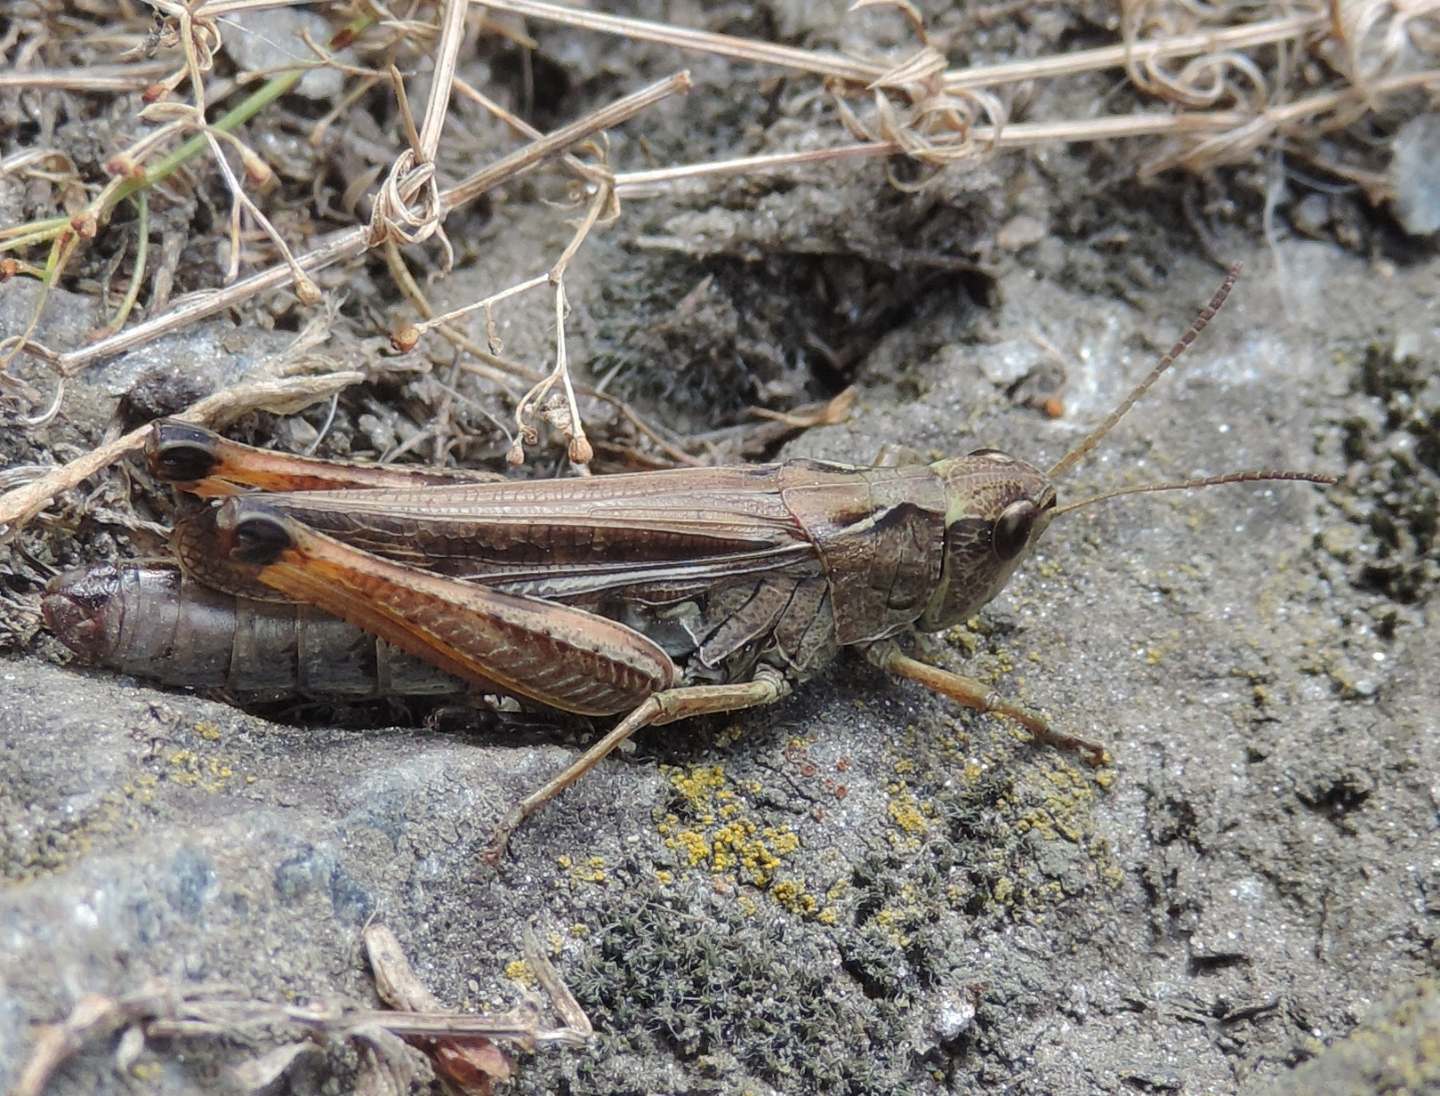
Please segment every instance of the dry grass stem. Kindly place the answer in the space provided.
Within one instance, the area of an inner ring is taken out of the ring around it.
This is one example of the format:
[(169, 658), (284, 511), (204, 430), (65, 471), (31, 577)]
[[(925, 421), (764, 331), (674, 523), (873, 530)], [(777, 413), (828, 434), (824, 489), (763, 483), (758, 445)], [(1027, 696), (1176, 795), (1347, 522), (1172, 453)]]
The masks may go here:
[[(1077, 74), (1163, 58), (1297, 40), (1327, 26), (1328, 13), (1317, 11), (1239, 26), (1171, 36), (1160, 40), (1131, 42), (1041, 58), (1020, 60), (945, 72), (940, 80), (945, 90), (954, 91)], [(599, 13), (536, 0), (485, 0), (485, 7), (641, 41), (649, 41), (747, 62), (786, 68), (869, 87), (894, 71), (890, 64), (850, 58), (832, 53), (780, 46), (765, 41), (685, 29), (674, 25)]]
[(234, 1080), (251, 1091), (275, 1083), (302, 1054), (318, 1049), (314, 1040), (355, 1043), (362, 1061), (356, 1088), (365, 1092), (377, 1073), (394, 1086), (373, 1091), (408, 1091), (413, 1083), (428, 1079), (406, 1055), (417, 1055), (396, 1041), (413, 1041), (425, 1051), (443, 1077), (488, 1092), (488, 1081), (510, 1076), (510, 1061), (492, 1042), (506, 1041), (527, 1052), (541, 1046), (582, 1047), (594, 1034), (587, 1017), (528, 931), (525, 937), (525, 962), (547, 994), (559, 1024), (545, 1022), (541, 1001), (527, 998), (518, 1008), (497, 1015), (447, 1012), (412, 972), (397, 939), (381, 926), (371, 924), (363, 935), (381, 998), (398, 1006), (394, 1011), (354, 1007), (340, 1002), (292, 1006), (242, 996), (222, 986), (197, 985), (175, 986), (156, 980), (129, 995), (112, 998), (92, 994), (81, 997), (64, 1021), (41, 1028), (13, 1091), (14, 1096), (40, 1096), (56, 1069), (88, 1045), (122, 1031), (115, 1057), (116, 1070), (127, 1073), (149, 1040), (211, 1038), (244, 1044), (279, 1036), (293, 1039), (235, 1069)]
[[(462, 371), (486, 380), (512, 395), (511, 382), (517, 377), (533, 384), (542, 379), (542, 374), (520, 363), (505, 358), (491, 349), (483, 346), (449, 323), (433, 322), (426, 325), (427, 330), (434, 329), (472, 360), (462, 359), (457, 364)], [(646, 438), (670, 461), (680, 466), (698, 466), (704, 463), (678, 445), (660, 429), (640, 415), (626, 402), (591, 386), (576, 384), (575, 389), (579, 394), (607, 404)], [(386, 252), (390, 267), (402, 292), (428, 321), (437, 321), (432, 308), (399, 257), (398, 250), (391, 245)], [(505, 297), (542, 284), (550, 278), (548, 273), (501, 292)], [(483, 305), (483, 301), (455, 310), (454, 316), (464, 315)], [(402, 329), (400, 345), (405, 345), (412, 336)], [(419, 338), (419, 330), (413, 332), (414, 340)]]
[(148, 191), (140, 190), (133, 198), (136, 208), (136, 249), (128, 284), (123, 297), (112, 318), (102, 330), (106, 333), (113, 333), (121, 329), (137, 303), (147, 268), (149, 251), (149, 208)]
[[(456, 77), (453, 89), (465, 97), (477, 103), (518, 134), (528, 139), (538, 139), (543, 133), (499, 104), (463, 79)], [(572, 153), (566, 153), (559, 157), (559, 163), (576, 177), (588, 183), (597, 184), (610, 180), (610, 172), (606, 169), (587, 163)]]
[(546, 284), (550, 281), (549, 271), (515, 284), (487, 297), (452, 310), (440, 315), (436, 315), (406, 326), (403, 337), (397, 340), (397, 349), (407, 350), (413, 347), (421, 335), (437, 327), (448, 324), (476, 311), (488, 312), (494, 304)]
[[(887, 146), (866, 151), (852, 146), (839, 155), (909, 155), (937, 167), (970, 159), (981, 152), (1051, 140), (1083, 140), (1190, 134), (1191, 145), (1152, 161), (1145, 175), (1178, 165), (1197, 170), (1249, 156), (1277, 132), (1277, 118), (1264, 115), (1272, 103), (1313, 97), (1281, 94), (1269, 85), (1269, 73), (1242, 51), (1264, 47), (1324, 54), (1332, 42), (1346, 60), (1349, 85), (1332, 93), (1371, 110), (1403, 87), (1383, 80), (1408, 58), (1409, 88), (1434, 86), (1430, 74), (1440, 66), (1440, 32), (1434, 25), (1434, 0), (1404, 6), (1373, 0), (1336, 4), (1310, 3), (1307, 9), (1250, 23), (1195, 27), (1199, 22), (1234, 17), (1225, 10), (1195, 12), (1187, 6), (1129, 2), (1123, 4), (1122, 42), (1109, 47), (944, 71), (944, 57), (929, 46), (915, 9), (891, 0), (859, 3), (853, 7), (895, 7), (904, 14), (922, 46), (896, 66), (583, 10), (536, 0), (492, 0), (486, 7), (584, 29), (805, 72), (823, 79), (861, 86), (875, 93), (876, 122), (862, 122), (839, 100), (841, 118), (856, 137)], [(1133, 124), (1108, 118), (1034, 123), (1054, 128), (1031, 130), (1009, 144), (1004, 108), (985, 89), (1026, 81), (1064, 77), (1123, 66), (1136, 89), (1186, 108), (1169, 124), (1140, 116)], [(620, 177), (616, 190), (633, 196), (642, 185), (682, 177), (772, 169), (785, 161), (746, 156), (715, 166), (689, 165)], [(1236, 113), (1212, 113), (1195, 120), (1194, 109), (1217, 106), (1230, 99)], [(886, 88), (909, 97), (911, 107), (900, 110), (880, 92)], [(1299, 113), (1308, 117), (1322, 112), (1324, 99), (1317, 98)], [(1164, 69), (1163, 61), (1192, 58), (1173, 73)], [(1219, 126), (1231, 127), (1233, 134), (1212, 136)]]
[(682, 71), (619, 100), (512, 153), (442, 193), (442, 203), (447, 211), (472, 200), (507, 177), (527, 172), (541, 161), (608, 129), (624, 122), (670, 96), (688, 91), (691, 86), (689, 72)]
[(441, 35), (435, 54), (430, 96), (416, 154), (421, 160), (432, 161), (437, 151), (448, 108), (456, 67), (456, 59), (464, 37), (468, 0), (444, 0), (441, 25)]
[[(585, 215), (560, 257), (545, 277), (554, 286), (556, 325), (556, 367), (521, 398), (515, 412), (518, 433), (506, 457), (512, 465), (524, 460), (524, 443), (533, 444), (538, 436), (529, 420), (538, 412), (554, 425), (567, 440), (567, 455), (572, 464), (582, 468), (593, 458), (593, 448), (587, 439), (575, 397), (575, 387), (570, 373), (564, 326), (566, 312), (564, 274), (575, 253), (604, 214), (612, 213), (618, 217), (613, 188), (603, 184), (593, 194)], [(552, 387), (559, 382), (564, 395), (563, 410), (544, 407), (544, 402)]]
[(0, 89), (69, 90), (88, 92), (130, 92), (142, 90), (168, 69), (167, 65), (154, 62), (142, 62), (128, 65), (99, 65), (78, 69), (33, 70), (16, 72), (0, 72)]
[(217, 19), (236, 15), (280, 8), (305, 6), (308, 0), (203, 0), (198, 4), (194, 5), (193, 14), (195, 18)]
[(947, 90), (998, 85), (1026, 80), (1049, 79), (1191, 55), (1248, 48), (1284, 42), (1298, 42), (1326, 26), (1327, 15), (1318, 11), (1224, 28), (1174, 35), (1156, 39), (1138, 39), (1114, 45), (1038, 58), (971, 67), (946, 73), (942, 81)]
[(408, 244), (421, 243), (438, 233), (445, 257), (444, 267), (448, 270), (453, 260), (453, 250), (440, 228), (441, 219), (433, 160), (421, 151), (420, 136), (415, 126), (401, 73), (391, 64), (389, 74), (409, 148), (403, 150), (393, 163), (375, 199), (370, 219), (367, 246), (372, 248), (386, 242)]
[[(1125, 115), (1073, 121), (1011, 123), (999, 131), (989, 126), (975, 126), (972, 133), (972, 156), (985, 147), (1012, 149), (1038, 145), (1232, 130), (1253, 120), (1240, 112), (1226, 111), (1180, 115), (1164, 112)], [(615, 188), (621, 197), (640, 197), (648, 190), (673, 183), (712, 176), (762, 173), (833, 161), (894, 156), (907, 151), (896, 141), (872, 141), (828, 148), (753, 156), (644, 171), (619, 173), (615, 177)]]
[[(682, 72), (623, 98), (492, 163), (439, 195), (442, 208), (447, 212), (467, 203), (495, 186), (529, 172), (550, 156), (636, 115), (666, 97), (689, 89), (689, 76)], [(166, 313), (147, 319), (129, 329), (75, 350), (51, 356), (62, 372), (70, 374), (94, 362), (141, 345), (241, 303), (262, 292), (288, 285), (292, 280), (290, 267), (281, 263), (205, 295), (197, 295)], [(334, 232), (317, 246), (296, 257), (296, 264), (302, 271), (314, 272), (363, 253), (368, 247), (369, 226), (358, 226)], [(38, 356), (49, 352), (29, 342), (26, 349)]]
[[(341, 371), (327, 374), (244, 383), (207, 396), (174, 417), (218, 428), (251, 411), (263, 410), (276, 414), (293, 414), (349, 386), (363, 382), (366, 375), (358, 371)], [(141, 450), (150, 427), (146, 425), (104, 444), (78, 458), (0, 496), (0, 540), (8, 539), (44, 509), (57, 494), (75, 487), (129, 453)]]
[[(438, 317), (405, 263), (398, 247), (393, 241), (388, 241), (384, 249), (387, 265), (398, 288), (423, 318), (423, 322), (401, 325), (391, 336), (392, 346), (399, 349), (415, 346), (424, 330), (436, 330), (460, 351), (477, 359), (473, 362), (459, 362), (461, 368), (496, 385), (509, 394), (516, 395), (510, 386), (516, 377), (532, 383), (540, 374), (487, 350), (445, 320), (451, 317)], [(457, 316), (473, 311), (473, 306), (465, 306), (455, 311)]]
[(849, 386), (830, 400), (814, 406), (797, 409), (791, 412), (780, 412), (754, 405), (747, 409), (750, 415), (785, 425), (801, 431), (819, 426), (837, 424), (846, 421), (858, 398), (858, 389), (854, 386)]
[(405, 127), (409, 147), (398, 156), (386, 178), (372, 210), (369, 243), (372, 247), (389, 238), (405, 243), (420, 243), (439, 233), (449, 269), (454, 253), (441, 228), (443, 212), (435, 174), (434, 161), (447, 113), (455, 71), (455, 60), (464, 37), (467, 0), (445, 0), (430, 86), (430, 95), (421, 129), (416, 131), (405, 94), (403, 81), (393, 64), (390, 68)]
[(838, 54), (787, 47), (757, 39), (748, 39), (679, 27), (673, 25), (579, 9), (533, 0), (483, 0), (487, 9), (534, 17), (583, 29), (612, 34), (638, 41), (648, 41), (754, 63), (767, 64), (866, 85), (885, 73), (887, 66), (851, 59)]
[[(411, 1012), (435, 1014), (447, 1011), (439, 1000), (413, 971), (397, 938), (386, 926), (373, 921), (364, 928), (362, 937), (375, 981), (377, 995), (391, 1009)], [(467, 1039), (447, 1038), (440, 1039), (416, 1038), (416, 1045), (429, 1056), (436, 1071), (462, 1086), (477, 1076), (484, 1081), (509, 1079), (513, 1074), (513, 1064), (507, 1055), (485, 1036), (475, 1036)]]

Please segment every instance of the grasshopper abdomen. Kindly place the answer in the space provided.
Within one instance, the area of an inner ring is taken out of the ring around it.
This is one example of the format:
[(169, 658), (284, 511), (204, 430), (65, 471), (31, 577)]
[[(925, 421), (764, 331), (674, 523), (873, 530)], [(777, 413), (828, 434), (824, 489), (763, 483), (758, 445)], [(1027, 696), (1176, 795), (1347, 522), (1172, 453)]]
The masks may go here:
[(61, 575), (49, 583), (41, 608), (50, 631), (87, 661), (173, 686), (219, 690), (245, 703), (296, 699), (344, 701), (396, 696), (447, 696), (467, 693), (467, 684), (359, 629), (307, 605), (252, 600), (220, 592), (188, 579), (175, 565), (130, 563), (94, 565)]

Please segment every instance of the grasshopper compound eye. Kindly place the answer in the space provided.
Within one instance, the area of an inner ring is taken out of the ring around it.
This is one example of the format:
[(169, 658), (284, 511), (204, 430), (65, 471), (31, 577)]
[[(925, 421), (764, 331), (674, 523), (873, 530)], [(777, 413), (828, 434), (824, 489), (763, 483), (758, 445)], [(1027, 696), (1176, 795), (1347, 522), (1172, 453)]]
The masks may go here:
[(994, 526), (991, 544), (995, 556), (1002, 561), (1011, 561), (1024, 552), (1041, 509), (1029, 499), (1022, 499), (1011, 504), (1002, 511)]

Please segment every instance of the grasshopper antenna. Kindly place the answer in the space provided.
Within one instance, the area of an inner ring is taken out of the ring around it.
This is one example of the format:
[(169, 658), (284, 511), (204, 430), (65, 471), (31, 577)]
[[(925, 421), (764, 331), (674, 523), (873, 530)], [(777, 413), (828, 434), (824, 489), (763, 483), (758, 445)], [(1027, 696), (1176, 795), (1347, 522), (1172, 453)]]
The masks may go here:
[[(1101, 424), (1049, 469), (1048, 476), (1053, 480), (1070, 469), (1095, 448), (1135, 404), (1190, 346), (1222, 307), (1238, 279), (1243, 264), (1237, 263), (1230, 267), (1223, 281), (1209, 302), (1182, 336), (1158, 362), (1150, 372), (1108, 416)], [(1226, 484), (1266, 481), (1303, 481), (1326, 485), (1336, 485), (1338, 477), (1323, 474), (1280, 470), (1255, 470), (1235, 472), (1183, 481), (1155, 483), (1117, 489), (1078, 500), (1051, 510), (1052, 517), (1118, 496), (1142, 493), (1188, 489)]]
[(1327, 474), (1282, 470), (1256, 470), (1229, 473), (1183, 481), (1153, 483), (1118, 489), (1091, 496), (1053, 508), (1050, 512), (1051, 518), (1089, 505), (1120, 496), (1163, 491), (1182, 490), (1226, 484), (1268, 481), (1300, 481), (1332, 486), (1338, 483), (1338, 478)]
[(1151, 371), (1107, 417), (1101, 424), (1048, 470), (1048, 476), (1053, 480), (1066, 472), (1092, 451), (1135, 404), (1190, 346), (1222, 307), (1239, 277), (1243, 264), (1235, 263), (1229, 269), (1224, 280), (1211, 299), (1183, 335), (1157, 363)]

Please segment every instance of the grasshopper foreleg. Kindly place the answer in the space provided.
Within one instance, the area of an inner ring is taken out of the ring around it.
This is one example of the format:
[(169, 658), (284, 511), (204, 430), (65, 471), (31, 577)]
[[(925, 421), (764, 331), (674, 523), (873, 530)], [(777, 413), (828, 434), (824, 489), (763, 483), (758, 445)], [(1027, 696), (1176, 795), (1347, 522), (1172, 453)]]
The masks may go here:
[(982, 682), (919, 661), (903, 654), (891, 640), (870, 645), (865, 651), (867, 659), (879, 668), (919, 683), (932, 690), (974, 710), (1002, 715), (1019, 723), (1029, 731), (1036, 742), (1079, 755), (1091, 766), (1098, 767), (1107, 763), (1110, 758), (1103, 746), (1052, 729), (1043, 717), (1036, 713), (1008, 703), (991, 691)]
[(493, 865), (503, 856), (511, 836), (528, 817), (580, 779), (631, 735), (648, 726), (667, 723), (691, 717), (772, 704), (788, 694), (792, 688), (780, 673), (762, 666), (751, 681), (731, 684), (681, 687), (653, 694), (629, 713), (619, 724), (568, 767), (511, 809), (497, 828), (483, 859)]

